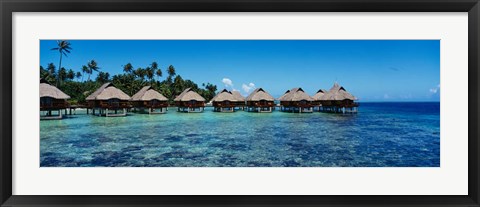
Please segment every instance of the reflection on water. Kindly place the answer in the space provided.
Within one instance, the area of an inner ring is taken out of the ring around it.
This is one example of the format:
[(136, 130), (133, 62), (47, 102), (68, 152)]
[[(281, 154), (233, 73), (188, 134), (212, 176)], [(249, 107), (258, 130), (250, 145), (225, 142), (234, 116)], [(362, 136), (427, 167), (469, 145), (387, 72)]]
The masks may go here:
[(99, 117), (86, 115), (81, 110), (71, 119), (41, 121), (40, 135), (41, 167), (54, 166), (76, 167), (107, 166), (166, 167), (176, 166), (187, 167), (323, 167), (345, 166), (350, 167), (369, 166), (373, 167), (388, 166), (431, 166), (438, 167), (440, 162), (440, 126), (439, 103), (363, 103), (357, 115), (345, 115), (318, 113), (302, 114), (284, 113), (276, 111), (272, 113), (250, 113), (241, 111), (233, 113), (216, 113), (209, 111), (202, 113), (178, 113), (171, 107), (167, 114), (155, 115), (132, 114), (126, 117)]

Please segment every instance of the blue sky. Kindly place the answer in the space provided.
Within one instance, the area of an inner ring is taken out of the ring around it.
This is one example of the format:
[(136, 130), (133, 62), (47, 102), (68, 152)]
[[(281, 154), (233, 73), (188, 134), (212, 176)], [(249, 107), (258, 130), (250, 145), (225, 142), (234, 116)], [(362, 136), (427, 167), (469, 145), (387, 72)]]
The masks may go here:
[[(123, 73), (122, 66), (129, 62), (136, 68), (149, 66), (153, 61), (157, 61), (165, 76), (168, 65), (174, 65), (178, 74), (199, 84), (209, 82), (217, 85), (219, 90), (226, 88), (230, 90), (235, 89), (246, 95), (256, 87), (262, 87), (276, 98), (292, 87), (301, 87), (312, 96), (319, 89), (329, 89), (336, 81), (354, 95), (361, 101), (439, 101), (440, 87), (440, 40), (434, 40), (71, 40), (72, 53), (63, 59), (62, 66), (77, 71), (89, 61), (93, 59), (97, 61), (101, 70), (113, 75)], [(50, 49), (56, 47), (56, 40), (40, 40), (40, 64), (44, 67), (51, 62), (58, 66), (59, 53)]]

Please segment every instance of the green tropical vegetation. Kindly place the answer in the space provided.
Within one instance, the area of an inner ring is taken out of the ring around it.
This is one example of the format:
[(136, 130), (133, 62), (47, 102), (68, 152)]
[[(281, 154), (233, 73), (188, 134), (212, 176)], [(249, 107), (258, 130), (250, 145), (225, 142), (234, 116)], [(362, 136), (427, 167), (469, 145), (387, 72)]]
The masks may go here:
[[(107, 82), (111, 82), (118, 88), (131, 96), (137, 92), (143, 87), (149, 85), (169, 99), (172, 104), (174, 98), (187, 88), (191, 88), (202, 96), (207, 100), (211, 100), (215, 96), (217, 89), (216, 85), (209, 83), (202, 83), (200, 86), (191, 80), (186, 80), (181, 77), (174, 66), (172, 64), (166, 69), (167, 75), (164, 79), (163, 73), (156, 61), (145, 67), (139, 67), (135, 69), (131, 63), (127, 63), (118, 69), (123, 72), (112, 76), (107, 72), (102, 71), (97, 61), (93, 60), (89, 61), (77, 71), (73, 69), (67, 69), (62, 66), (62, 57), (72, 50), (71, 44), (66, 41), (58, 41), (58, 47), (52, 49), (60, 52), (59, 70), (53, 62), (48, 64), (44, 67), (40, 65), (40, 76), (51, 84), (56, 86), (71, 97), (70, 104), (84, 104), (86, 97), (92, 93), (103, 84)], [(91, 78), (94, 73), (96, 73), (96, 78)]]
[(71, 44), (67, 41), (63, 40), (59, 41), (61, 40), (57, 41), (57, 47), (51, 49), (51, 50), (55, 50), (59, 52), (60, 55), (59, 66), (60, 69), (58, 77), (58, 78), (56, 83), (58, 87), (58, 85), (61, 72), (62, 72), (62, 76), (63, 75), (66, 75), (66, 73), (64, 70), (62, 71), (62, 66), (61, 68), (62, 62), (62, 58), (64, 54), (67, 58), (67, 53), (70, 53), (72, 49), (70, 46)]

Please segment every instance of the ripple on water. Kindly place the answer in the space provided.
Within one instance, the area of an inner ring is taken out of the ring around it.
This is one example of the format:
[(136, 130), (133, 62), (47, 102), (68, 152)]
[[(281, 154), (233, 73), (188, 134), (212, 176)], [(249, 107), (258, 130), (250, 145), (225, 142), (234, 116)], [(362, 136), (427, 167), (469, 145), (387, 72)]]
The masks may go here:
[(429, 166), (438, 167), (440, 162), (440, 126), (439, 103), (382, 103), (362, 103), (360, 114), (352, 115), (325, 114), (321, 113), (301, 114), (276, 112), (263, 114), (240, 111), (228, 114), (208, 112), (195, 114), (176, 113), (174, 109), (170, 109), (167, 114), (157, 115), (132, 115), (125, 117), (110, 118), (78, 115), (73, 119), (42, 121), (40, 125), (40, 163), (42, 167), (107, 166), (164, 167), (328, 167), (342, 166), (371, 167), (391, 166), (395, 167), (408, 166)]

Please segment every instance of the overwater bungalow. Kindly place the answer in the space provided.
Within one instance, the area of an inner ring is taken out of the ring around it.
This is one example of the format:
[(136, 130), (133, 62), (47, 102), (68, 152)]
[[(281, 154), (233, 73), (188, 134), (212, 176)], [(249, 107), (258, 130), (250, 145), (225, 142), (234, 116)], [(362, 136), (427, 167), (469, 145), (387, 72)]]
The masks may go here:
[(246, 104), (245, 101), (245, 97), (242, 96), (239, 91), (234, 91), (236, 90), (230, 92), (232, 93), (232, 94), (237, 101), (235, 102), (235, 106), (238, 108), (242, 108), (242, 110), (243, 110)]
[[(54, 86), (50, 85), (46, 80), (40, 79), (40, 120), (47, 119), (62, 119), (62, 110), (66, 109), (69, 105), (67, 101), (71, 97), (65, 93)], [(55, 114), (51, 112), (57, 112)]]
[(202, 112), (204, 111), (205, 103), (205, 99), (197, 93), (190, 88), (187, 88), (179, 95), (174, 99), (175, 103), (177, 107), (177, 111), (182, 112)]
[(151, 114), (161, 114), (166, 112), (168, 105), (168, 99), (160, 93), (155, 90), (150, 86), (145, 86), (135, 94), (132, 97), (131, 101), (134, 108), (137, 109), (142, 112), (145, 112), (145, 109), (148, 109), (148, 113)]
[(345, 90), (345, 88), (341, 86), (336, 82), (331, 89), (321, 97), (320, 95), (319, 102), (321, 105), (319, 111), (325, 112), (340, 113), (354, 113), (358, 112), (358, 108), (359, 104), (355, 102), (356, 98), (351, 94)]
[(241, 100), (237, 100), (231, 92), (225, 89), (222, 90), (222, 91), (216, 94), (216, 95), (211, 101), (214, 108), (214, 111), (219, 112), (234, 112), (236, 106), (235, 103)]
[(326, 93), (327, 93), (327, 91), (323, 89), (321, 89), (317, 91), (317, 93), (312, 96), (312, 97), (314, 101), (313, 100), (314, 109), (317, 110), (314, 108), (318, 108), (319, 112), (321, 110), (322, 104), (325, 100), (324, 98)]
[(246, 102), (247, 110), (247, 111), (266, 112), (272, 112), (272, 110), (275, 106), (274, 101), (275, 99), (267, 92), (263, 89), (261, 88), (257, 88), (246, 98), (247, 104)]
[(94, 92), (87, 97), (86, 100), (88, 104), (87, 113), (88, 115), (90, 109), (92, 109), (92, 114), (95, 115), (97, 109), (97, 115), (109, 117), (114, 116), (126, 116), (127, 112), (127, 108), (131, 108), (130, 101), (131, 97), (119, 89), (114, 87), (112, 83), (105, 83), (99, 88)]
[(305, 91), (301, 88), (294, 88), (290, 90), (288, 90), (279, 98), (281, 111), (290, 112), (306, 113), (305, 112), (309, 113), (313, 112), (313, 107), (314, 107), (313, 103), (314, 99), (304, 92)]

